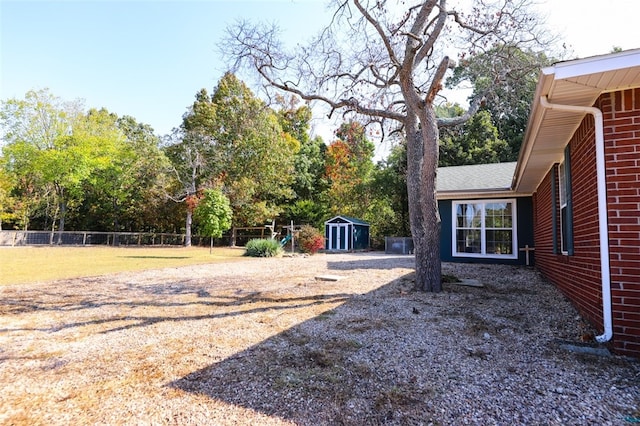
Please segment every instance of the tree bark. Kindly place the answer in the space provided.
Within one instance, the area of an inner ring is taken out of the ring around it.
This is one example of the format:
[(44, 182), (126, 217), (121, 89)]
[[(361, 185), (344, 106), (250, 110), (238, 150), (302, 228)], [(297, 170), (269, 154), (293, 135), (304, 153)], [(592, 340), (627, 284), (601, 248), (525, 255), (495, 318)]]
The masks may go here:
[(185, 244), (184, 242), (185, 247), (190, 247), (192, 243), (191, 241), (192, 229), (192, 217), (193, 213), (191, 209), (187, 208), (186, 222), (185, 227)]
[(441, 274), (440, 245), (441, 224), (436, 197), (436, 180), (438, 157), (438, 128), (434, 110), (431, 104), (426, 104), (420, 114), (420, 120), (409, 118), (407, 129), (407, 185), (409, 200), (409, 210), (411, 230), (414, 243), (416, 274), (416, 289), (429, 292), (438, 292), (442, 291)]

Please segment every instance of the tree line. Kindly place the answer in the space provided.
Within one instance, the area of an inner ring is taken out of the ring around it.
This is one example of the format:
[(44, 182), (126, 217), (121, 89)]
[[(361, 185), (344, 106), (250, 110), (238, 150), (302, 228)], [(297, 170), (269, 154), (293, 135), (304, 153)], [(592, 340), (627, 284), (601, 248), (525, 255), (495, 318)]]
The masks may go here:
[(373, 163), (374, 144), (368, 139), (363, 126), (356, 122), (345, 122), (335, 131), (335, 139), (328, 145), (319, 136), (311, 137), (311, 109), (292, 98), (279, 97), (274, 105), (267, 105), (233, 74), (226, 73), (210, 95), (205, 88), (196, 94), (194, 102), (183, 116), (182, 124), (169, 135), (157, 136), (151, 127), (129, 116), (120, 116), (105, 109), (84, 109), (82, 103), (62, 100), (46, 89), (28, 92), (23, 99), (8, 99), (1, 102), (0, 117), (3, 131), (0, 164), (0, 229), (45, 230), (83, 230), (129, 232), (162, 232), (185, 233), (200, 232), (207, 227), (205, 221), (193, 215), (209, 188), (218, 190), (229, 199), (234, 227), (261, 226), (275, 219), (282, 223), (310, 224), (318, 228), (332, 215), (343, 214), (356, 216), (378, 224), (382, 232), (407, 232), (406, 227), (391, 231), (390, 226), (376, 220), (374, 205), (382, 207), (389, 217), (394, 210), (390, 200), (384, 200), (383, 187), (387, 165)]
[[(385, 159), (374, 163), (375, 146), (364, 124), (354, 120), (345, 121), (336, 129), (334, 138), (327, 143), (319, 136), (311, 137), (312, 109), (295, 96), (277, 96), (270, 106), (254, 94), (247, 85), (230, 71), (222, 77), (210, 95), (205, 88), (199, 91), (183, 116), (182, 124), (169, 135), (157, 136), (151, 127), (129, 116), (120, 116), (105, 109), (85, 109), (81, 102), (61, 100), (48, 90), (30, 91), (21, 99), (3, 100), (0, 107), (0, 121), (3, 130), (0, 163), (0, 229), (76, 230), (130, 232), (163, 232), (192, 234), (206, 231), (207, 223), (193, 214), (208, 190), (215, 189), (229, 200), (233, 227), (260, 226), (275, 220), (280, 223), (310, 224), (318, 228), (329, 218), (340, 214), (364, 219), (371, 224), (372, 237), (379, 242), (385, 236), (411, 236), (407, 184), (407, 154), (405, 140), (399, 137)], [(439, 149), (440, 166), (515, 161), (528, 114), (528, 105), (535, 87), (537, 67), (547, 57), (517, 50), (518, 61), (530, 63), (527, 71), (517, 78), (519, 90), (492, 97), (469, 122), (441, 131)], [(474, 62), (458, 68), (455, 78), (481, 78), (484, 57), (480, 56)], [(438, 116), (458, 117), (465, 112), (459, 105), (443, 102), (437, 108)]]

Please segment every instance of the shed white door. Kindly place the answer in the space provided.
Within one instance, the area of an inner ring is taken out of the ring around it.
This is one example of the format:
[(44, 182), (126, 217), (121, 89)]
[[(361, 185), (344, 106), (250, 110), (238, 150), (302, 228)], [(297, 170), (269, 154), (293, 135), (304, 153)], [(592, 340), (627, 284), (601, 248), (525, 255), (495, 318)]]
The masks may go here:
[(348, 224), (330, 224), (329, 242), (329, 246), (330, 250), (348, 250)]

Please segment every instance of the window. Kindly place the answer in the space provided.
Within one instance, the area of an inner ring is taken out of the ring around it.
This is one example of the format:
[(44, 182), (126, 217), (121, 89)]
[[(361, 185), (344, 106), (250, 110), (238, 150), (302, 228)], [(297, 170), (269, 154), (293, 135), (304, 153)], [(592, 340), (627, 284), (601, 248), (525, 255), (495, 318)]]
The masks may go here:
[[(560, 252), (565, 255), (573, 255), (573, 222), (571, 186), (570, 158), (568, 148), (565, 151), (564, 161), (557, 166), (558, 197), (557, 202), (559, 204), (553, 206), (554, 212), (559, 212), (559, 225), (560, 231), (559, 235), (560, 239), (559, 244)], [(554, 253), (557, 253), (558, 243), (555, 228), (558, 224), (554, 219)], [(552, 192), (552, 196), (556, 197)]]
[(566, 175), (565, 164), (563, 161), (558, 168), (559, 197), (560, 223), (560, 239), (561, 251), (563, 254), (567, 254), (568, 229), (567, 222), (567, 182)]
[(515, 200), (488, 200), (484, 201), (467, 201), (453, 202), (453, 256), (479, 257), (517, 258)]

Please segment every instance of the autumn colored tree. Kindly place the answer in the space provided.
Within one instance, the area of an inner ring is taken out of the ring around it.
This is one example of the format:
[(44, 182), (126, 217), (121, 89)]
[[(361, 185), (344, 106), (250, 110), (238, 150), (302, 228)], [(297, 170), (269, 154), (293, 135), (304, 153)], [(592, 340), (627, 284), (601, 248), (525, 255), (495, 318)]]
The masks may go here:
[(326, 156), (326, 174), (329, 181), (328, 197), (330, 210), (333, 215), (342, 214), (363, 218), (371, 198), (369, 193), (366, 189), (374, 167), (372, 159), (375, 147), (366, 137), (365, 130), (361, 124), (352, 121), (342, 124), (336, 132), (338, 139), (328, 146)]

